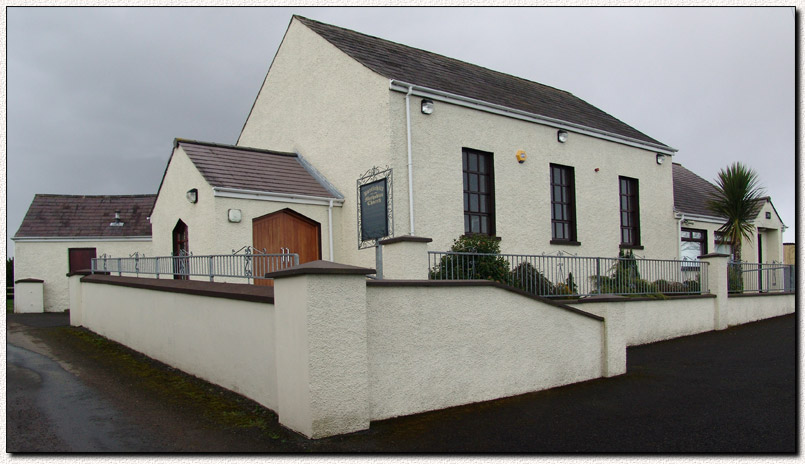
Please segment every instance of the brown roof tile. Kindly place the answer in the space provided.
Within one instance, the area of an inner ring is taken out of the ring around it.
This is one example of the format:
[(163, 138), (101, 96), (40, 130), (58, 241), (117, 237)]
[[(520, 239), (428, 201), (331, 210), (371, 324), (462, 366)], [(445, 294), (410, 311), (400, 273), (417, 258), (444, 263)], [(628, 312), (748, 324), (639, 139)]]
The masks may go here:
[(177, 140), (177, 145), (181, 146), (210, 186), (277, 193), (303, 195), (330, 198), (339, 198), (303, 166), (296, 154), (184, 140)]
[[(156, 195), (102, 195), (92, 196), (36, 194), (15, 237), (66, 237), (70, 238), (85, 237), (116, 237), (151, 236), (151, 225), (147, 218), (156, 199)], [(120, 211), (120, 216), (123, 226), (109, 226), (115, 219), (115, 211)]]
[(298, 16), (294, 16), (299, 21), (352, 58), (382, 76), (511, 108), (592, 128), (666, 147), (661, 143), (568, 92), (451, 58)]

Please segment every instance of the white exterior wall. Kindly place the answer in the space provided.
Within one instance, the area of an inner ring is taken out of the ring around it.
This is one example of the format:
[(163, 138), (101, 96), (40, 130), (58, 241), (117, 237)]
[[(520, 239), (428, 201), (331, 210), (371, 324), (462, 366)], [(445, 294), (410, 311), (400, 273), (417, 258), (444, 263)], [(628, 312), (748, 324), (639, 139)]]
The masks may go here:
[(649, 301), (594, 302), (577, 304), (570, 303), (570, 306), (604, 317), (608, 321), (618, 321), (622, 323), (622, 333), (624, 334), (626, 346), (640, 345), (714, 330), (714, 308), (715, 298), (698, 298), (694, 299), (680, 299)]
[[(672, 163), (656, 164), (656, 153), (571, 132), (566, 143), (557, 142), (557, 129), (436, 101), (433, 115), (424, 115), (418, 109), (420, 98), (413, 102), (412, 125), (416, 234), (434, 239), (429, 248), (433, 250), (447, 250), (454, 239), (464, 234), (461, 155), (464, 147), (493, 153), (496, 235), (502, 239), (500, 243), (503, 253), (554, 254), (560, 250), (581, 256), (617, 257), (620, 242), (619, 175), (638, 179), (639, 193), (641, 250), (634, 250), (640, 257), (674, 259), (677, 255), (676, 222), (673, 217)], [(550, 163), (574, 167), (578, 246), (551, 245), (550, 178)], [(392, 92), (398, 118), (404, 118), (404, 94)], [(525, 150), (528, 157), (525, 163), (519, 164), (515, 157), (518, 150)]]
[(369, 376), (372, 420), (376, 420), (519, 394), (601, 377), (603, 367), (602, 352), (603, 322), (542, 303), (511, 292), (492, 287), (425, 288), (421, 287), (369, 287), (367, 289)]
[[(294, 152), (301, 154), (346, 197), (340, 216), (340, 230), (336, 235), (334, 261), (341, 263), (374, 267), (374, 250), (357, 250), (357, 214), (356, 179), (374, 166), (383, 167), (390, 164), (390, 139), (387, 114), (388, 98), (388, 80), (368, 70), (297, 21), (293, 20), (275, 57), (265, 81), (238, 141), (239, 146)], [(394, 165), (395, 230), (400, 231), (406, 220), (397, 214), (397, 200), (406, 194), (401, 185), (407, 182), (402, 169)]]
[[(291, 209), (315, 221), (320, 224), (321, 252), (321, 259), (329, 260), (329, 238), (328, 207), (326, 206), (243, 199), (216, 197), (215, 202), (213, 222), (209, 226), (214, 229), (212, 254), (227, 254), (244, 246), (253, 244), (253, 219), (287, 208)], [(240, 223), (232, 223), (228, 221), (228, 209), (240, 209), (242, 213), (242, 219)], [(339, 224), (338, 218), (341, 214), (341, 207), (333, 206), (333, 224)], [(334, 228), (334, 244), (340, 241), (340, 228)]]
[[(756, 228), (750, 240), (744, 239), (741, 245), (742, 261), (749, 263), (758, 263), (758, 246), (756, 238), (758, 233), (762, 234), (763, 263), (783, 263), (783, 247), (782, 242), (783, 234), (782, 230), (783, 226), (770, 202), (766, 201), (754, 222)], [(715, 233), (723, 223), (716, 220), (708, 221), (685, 218), (692, 222), (681, 226), (685, 228), (707, 230), (708, 253), (715, 253)], [(771, 219), (765, 219), (766, 212), (771, 213)]]
[[(189, 250), (194, 254), (209, 254), (208, 250), (216, 249), (214, 232), (215, 216), (214, 199), (212, 189), (180, 146), (175, 149), (169, 162), (151, 217), (153, 244), (153, 256), (172, 256), (173, 230), (180, 218), (188, 227), (188, 238)], [(187, 191), (194, 188), (198, 189), (198, 202), (192, 205), (186, 198)]]
[[(539, 254), (563, 251), (583, 256), (618, 256), (620, 239), (618, 175), (639, 179), (641, 243), (646, 248), (635, 252), (641, 257), (675, 259), (678, 253), (678, 232), (673, 216), (672, 163), (656, 164), (654, 152), (572, 133), (565, 145), (556, 142), (556, 129), (436, 101), (434, 114), (426, 116), (419, 111), (420, 97), (411, 97), (414, 210), (414, 235), (433, 238), (430, 250), (445, 250), (464, 232), (462, 194), (461, 149), (466, 147), (494, 153), (497, 234), (504, 252)], [(238, 145), (299, 152), (346, 196), (341, 222), (341, 232), (334, 261), (364, 266), (374, 266), (373, 251), (357, 251), (355, 180), (372, 166), (393, 167), (394, 236), (410, 234), (409, 217), (405, 94), (389, 90), (389, 80), (368, 70), (294, 19), (290, 25), (239, 140)], [(575, 167), (578, 239), (582, 246), (551, 245), (549, 162)], [(522, 148), (530, 158), (522, 165), (515, 160), (515, 153)]]
[[(769, 263), (776, 262), (783, 263), (782, 228), (782, 224), (770, 202), (766, 201), (754, 223), (757, 229), (753, 235), (753, 240), (749, 241), (745, 241), (742, 258), (744, 262), (758, 263), (758, 246), (756, 238), (759, 232), (762, 237), (762, 263)], [(766, 219), (766, 212), (771, 214), (771, 219)], [(751, 250), (747, 254), (747, 247)]]
[(268, 304), (92, 283), (82, 283), (82, 326), (160, 361), (246, 396), (271, 409), (277, 409), (277, 386), (275, 358), (274, 305)]
[(152, 250), (152, 241), (82, 241), (76, 240), (31, 242), (17, 240), (15, 244), (15, 279), (34, 278), (44, 280), (43, 295), (45, 312), (59, 312), (69, 309), (69, 296), (68, 279), (66, 275), (69, 271), (69, 257), (68, 248), (95, 248), (98, 257), (104, 254), (115, 257), (127, 257), (137, 251), (150, 257)]
[[(329, 237), (328, 206), (224, 197), (218, 197), (180, 146), (176, 149), (168, 167), (151, 219), (154, 238), (154, 256), (168, 256), (172, 254), (172, 232), (179, 218), (188, 225), (189, 250), (195, 255), (230, 254), (246, 245), (253, 246), (252, 220), (283, 209), (289, 208), (319, 223), (321, 227), (321, 259), (329, 259)], [(232, 224), (228, 219), (228, 209), (241, 209), (242, 222)], [(197, 187), (199, 200), (195, 205), (186, 200), (186, 191)], [(333, 204), (333, 223), (338, 225), (342, 207)], [(339, 242), (341, 230), (338, 226), (334, 230), (334, 242)], [(243, 282), (243, 279), (219, 278), (215, 281)]]

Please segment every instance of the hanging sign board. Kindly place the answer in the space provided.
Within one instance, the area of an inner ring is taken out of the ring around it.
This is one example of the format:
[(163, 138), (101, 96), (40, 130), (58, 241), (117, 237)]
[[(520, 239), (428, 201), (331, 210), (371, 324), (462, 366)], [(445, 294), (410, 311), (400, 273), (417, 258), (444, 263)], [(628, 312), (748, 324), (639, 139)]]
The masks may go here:
[(386, 179), (384, 178), (360, 187), (361, 215), (361, 240), (364, 241), (382, 238), (388, 236), (387, 193), (387, 186)]
[(358, 195), (358, 245), (360, 249), (376, 245), (377, 241), (388, 237), (392, 234), (391, 177), (391, 169), (381, 170), (374, 168), (361, 177), (357, 181)]

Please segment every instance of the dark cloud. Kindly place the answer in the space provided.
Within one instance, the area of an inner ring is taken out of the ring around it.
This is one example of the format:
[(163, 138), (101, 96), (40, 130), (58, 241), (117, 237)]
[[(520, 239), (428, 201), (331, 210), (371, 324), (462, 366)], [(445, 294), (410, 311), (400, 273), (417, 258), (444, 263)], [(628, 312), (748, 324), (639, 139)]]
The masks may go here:
[(15, 234), (34, 193), (155, 193), (175, 137), (234, 144), (293, 13), (468, 61), (570, 91), (649, 135), (681, 150), (675, 159), (709, 180), (729, 162), (741, 160), (756, 168), (790, 230), (784, 240), (794, 240), (794, 16), (791, 8), (273, 8), (39, 8), (9, 7), (7, 15), (7, 235)]

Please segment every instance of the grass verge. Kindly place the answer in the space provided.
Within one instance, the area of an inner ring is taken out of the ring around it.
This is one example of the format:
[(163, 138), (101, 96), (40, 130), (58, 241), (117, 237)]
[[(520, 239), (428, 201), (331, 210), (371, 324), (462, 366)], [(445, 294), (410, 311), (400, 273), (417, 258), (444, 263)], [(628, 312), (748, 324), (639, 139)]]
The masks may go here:
[(288, 440), (296, 441), (297, 437), (291, 432), (279, 425), (277, 415), (270, 410), (247, 398), (176, 369), (83, 328), (67, 327), (50, 328), (53, 339), (72, 349), (84, 359), (97, 364), (120, 382), (128, 384), (144, 394), (170, 405), (180, 411), (200, 411), (204, 419), (220, 427), (241, 432), (257, 433), (262, 437), (284, 443)]

